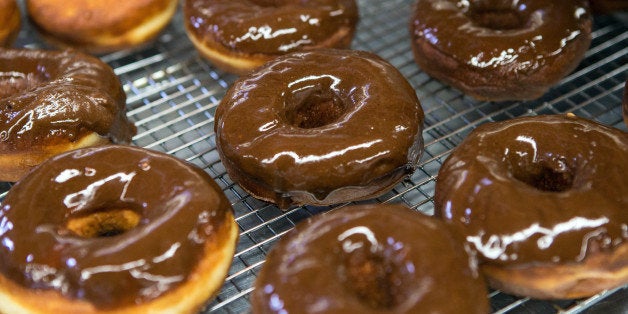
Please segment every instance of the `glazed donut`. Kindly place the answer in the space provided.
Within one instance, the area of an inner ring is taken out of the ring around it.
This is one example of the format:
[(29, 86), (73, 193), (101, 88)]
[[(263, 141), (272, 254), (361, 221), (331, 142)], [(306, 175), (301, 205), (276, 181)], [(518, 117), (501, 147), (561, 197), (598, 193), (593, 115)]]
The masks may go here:
[(464, 249), (461, 241), (450, 233), (443, 222), (413, 211), (402, 205), (371, 204), (345, 207), (324, 215), (319, 215), (302, 222), (280, 239), (267, 256), (266, 261), (255, 282), (255, 288), (251, 295), (252, 313), (459, 313), (463, 308), (465, 313), (489, 313), (486, 287), (471, 258)]
[(562, 299), (586, 297), (606, 289), (628, 283), (628, 175), (628, 133), (571, 115), (544, 116), (520, 118), (478, 126), (449, 156), (440, 169), (435, 190), (435, 213), (447, 221), (466, 238), (467, 242), (479, 256), (481, 269), (491, 286), (508, 293), (542, 299)]
[(0, 49), (0, 181), (17, 181), (24, 173), (51, 156), (71, 149), (114, 142), (127, 144), (135, 133), (135, 126), (126, 119), (126, 96), (117, 77), (109, 66), (97, 59), (77, 52), (65, 51), (22, 50)]
[(76, 150), (53, 157), (36, 168), (11, 188), (3, 203), (0, 231), (0, 313), (195, 313), (222, 285), (233, 257), (238, 231), (229, 202), (210, 176), (199, 168), (166, 154), (130, 146), (109, 145)]
[(19, 8), (15, 0), (0, 0), (0, 47), (9, 47), (13, 43), (17, 36), (20, 28), (21, 22), (21, 18)]
[(529, 100), (539, 98), (552, 86), (556, 84), (579, 64), (591, 41), (591, 18), (586, 0), (563, 0), (559, 1), (521, 0), (460, 1), (454, 0), (418, 0), (415, 5), (411, 22), (412, 46), (415, 60), (421, 69), (431, 76), (446, 83), (479, 100), (503, 101), (508, 100)]
[(31, 20), (45, 39), (53, 45), (65, 48), (69, 47), (92, 53), (104, 53), (137, 47), (155, 38), (168, 24), (176, 11), (178, 0), (112, 0), (108, 1), (92, 0), (78, 0), (72, 1), (71, 5), (63, 1), (39, 0), (26, 0), (26, 7)]
[(201, 55), (209, 60), (217, 67), (223, 70), (239, 74), (244, 74), (276, 57), (290, 52), (323, 48), (348, 48), (351, 44), (358, 17), (358, 10), (354, 0), (190, 0), (185, 0), (184, 8), (185, 28), (188, 36)]
[(230, 178), (253, 196), (276, 204), (282, 209), (301, 204), (326, 205), (375, 197), (387, 191), (415, 170), (423, 149), (422, 131), (423, 125), (423, 112), (414, 90), (398, 70), (372, 53), (346, 50), (317, 50), (308, 52), (297, 52), (279, 57), (246, 76), (240, 78), (229, 89), (216, 110), (215, 125), (217, 150)]

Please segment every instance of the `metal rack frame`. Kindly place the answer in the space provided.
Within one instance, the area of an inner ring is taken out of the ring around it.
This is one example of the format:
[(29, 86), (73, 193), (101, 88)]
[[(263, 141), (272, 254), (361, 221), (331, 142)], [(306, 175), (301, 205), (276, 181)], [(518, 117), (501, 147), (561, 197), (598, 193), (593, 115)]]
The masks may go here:
[[(166, 152), (202, 167), (216, 180), (232, 203), (241, 232), (236, 254), (224, 285), (215, 300), (211, 301), (202, 312), (240, 313), (249, 311), (248, 295), (268, 251), (278, 239), (300, 221), (308, 217), (343, 206), (324, 207), (304, 206), (284, 212), (273, 205), (254, 199), (230, 180), (217, 154), (213, 129), (215, 109), (228, 87), (237, 77), (217, 70), (197, 54), (184, 32), (182, 14), (180, 9), (171, 24), (155, 42), (139, 50), (119, 52), (102, 56), (103, 60), (112, 66), (122, 82), (128, 97), (128, 114), (139, 130), (133, 141), (135, 145)], [(474, 127), (486, 122), (504, 120), (520, 116), (571, 112), (625, 130), (621, 115), (621, 103), (623, 87), (628, 71), (628, 17), (624, 15), (595, 16), (592, 46), (580, 66), (539, 100), (524, 102), (478, 102), (431, 78), (419, 69), (412, 57), (408, 27), (410, 10), (413, 0), (358, 0), (361, 18), (352, 49), (373, 51), (396, 66), (415, 88), (426, 114), (424, 137), (425, 149), (419, 168), (412, 176), (373, 202), (403, 202), (415, 210), (430, 214), (434, 211), (432, 200), (437, 173), (443, 161)], [(628, 285), (582, 300), (542, 301), (512, 296), (493, 290), (489, 294), (493, 313), (539, 313), (628, 312)], [(34, 30), (26, 21), (16, 45), (33, 48), (47, 48)], [(0, 183), (0, 192), (6, 193), (12, 184)]]

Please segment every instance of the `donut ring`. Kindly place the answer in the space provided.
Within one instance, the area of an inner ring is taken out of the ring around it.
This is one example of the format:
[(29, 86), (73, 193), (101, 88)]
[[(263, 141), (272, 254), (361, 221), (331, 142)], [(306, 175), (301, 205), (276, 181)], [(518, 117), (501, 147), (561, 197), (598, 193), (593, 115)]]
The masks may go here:
[(550, 116), (519, 118), (507, 121), (482, 125), (472, 132), (451, 154), (440, 169), (435, 192), (436, 215), (446, 220), (464, 236), (468, 244), (478, 253), (481, 268), (492, 287), (514, 294), (544, 299), (562, 299), (586, 297), (607, 289), (628, 283), (628, 176), (628, 133), (571, 115), (565, 116)]
[(460, 313), (462, 308), (467, 313), (488, 313), (489, 309), (485, 284), (473, 266), (472, 260), (463, 248), (462, 241), (450, 233), (441, 221), (413, 211), (402, 205), (379, 205), (349, 206), (325, 215), (316, 216), (300, 223), (277, 242), (268, 255), (266, 261), (255, 282), (255, 288), (251, 295), (253, 313)]
[(411, 24), (412, 44), (415, 60), (421, 69), (431, 76), (446, 83), (479, 100), (527, 100), (539, 98), (552, 86), (556, 84), (566, 75), (575, 69), (582, 59), (591, 41), (591, 17), (586, 0), (545, 1), (541, 0), (499, 0), (477, 1), (437, 0), (418, 0), (414, 8)]
[(372, 53), (346, 50), (319, 50), (308, 52), (297, 52), (280, 57), (235, 82), (227, 92), (216, 110), (215, 125), (217, 149), (231, 179), (257, 198), (275, 203), (282, 208), (304, 204), (326, 205), (374, 197), (387, 191), (413, 171), (417, 165), (423, 148), (422, 142), (423, 112), (414, 90), (403, 76), (391, 65)]
[(196, 313), (222, 284), (233, 257), (238, 231), (229, 202), (210, 176), (199, 168), (168, 155), (136, 147), (112, 145), (82, 149), (64, 153), (47, 160), (11, 188), (3, 203), (0, 228), (0, 312), (7, 313), (181, 313)]
[(63, 1), (39, 0), (27, 0), (26, 5), (29, 16), (34, 24), (47, 41), (58, 47), (79, 49), (86, 52), (99, 54), (137, 47), (155, 38), (169, 23), (177, 9), (178, 0), (111, 0), (107, 1), (91, 0), (76, 0), (70, 5)]
[(19, 9), (16, 0), (0, 0), (0, 47), (9, 47), (15, 40), (19, 32), (21, 24), (21, 17)]
[(112, 143), (128, 143), (136, 131), (135, 126), (126, 118), (126, 96), (116, 75), (108, 65), (93, 57), (76, 52), (67, 51), (19, 50), (5, 49), (0, 51), (0, 181), (16, 181), (26, 172), (44, 160), (61, 152), (77, 148)]
[(188, 36), (201, 55), (209, 60), (220, 69), (239, 74), (244, 74), (276, 57), (290, 52), (320, 48), (346, 48), (350, 47), (358, 17), (358, 10), (355, 0), (194, 0), (186, 0), (184, 5), (185, 27)]

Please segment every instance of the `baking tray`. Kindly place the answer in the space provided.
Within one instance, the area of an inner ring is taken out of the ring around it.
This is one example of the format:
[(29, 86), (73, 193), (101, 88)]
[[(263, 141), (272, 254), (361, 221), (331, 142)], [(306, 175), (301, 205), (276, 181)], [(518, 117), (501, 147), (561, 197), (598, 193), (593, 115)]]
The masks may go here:
[[(134, 144), (171, 154), (202, 167), (216, 180), (232, 203), (240, 230), (240, 238), (235, 256), (227, 278), (216, 299), (209, 302), (202, 313), (250, 313), (249, 295), (257, 274), (264, 263), (266, 254), (277, 240), (298, 222), (308, 217), (346, 205), (342, 204), (330, 207), (303, 206), (283, 212), (275, 206), (253, 198), (231, 181), (218, 157), (213, 130), (215, 108), (228, 87), (238, 77), (217, 70), (208, 62), (199, 57), (183, 30), (182, 10), (178, 10), (172, 22), (157, 40), (140, 50), (119, 52), (101, 56), (103, 60), (112, 66), (122, 82), (128, 97), (128, 116), (138, 126), (138, 133), (133, 140)], [(524, 102), (484, 102), (476, 101), (431, 78), (420, 70), (413, 60), (408, 29), (409, 17), (413, 0), (358, 0), (361, 18), (352, 48), (371, 51), (388, 60), (402, 72), (415, 88), (425, 112), (425, 151), (416, 172), (389, 192), (369, 202), (404, 203), (417, 211), (432, 214), (435, 179), (442, 162), (473, 128), (483, 123), (504, 120), (520, 116), (571, 112), (626, 131), (621, 116), (621, 99), (628, 68), (628, 16), (624, 13), (595, 17), (592, 45), (579, 67), (539, 100)], [(628, 285), (585, 299), (575, 300), (543, 301), (516, 297), (496, 291), (489, 292), (493, 313), (628, 313)], [(34, 48), (47, 48), (26, 19), (15, 46)], [(12, 184), (0, 183), (1, 198)]]

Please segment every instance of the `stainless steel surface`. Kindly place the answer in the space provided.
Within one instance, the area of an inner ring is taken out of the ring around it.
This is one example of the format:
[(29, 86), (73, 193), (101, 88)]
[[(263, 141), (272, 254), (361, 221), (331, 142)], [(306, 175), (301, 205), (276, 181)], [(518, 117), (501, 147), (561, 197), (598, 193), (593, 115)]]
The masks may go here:
[[(183, 18), (180, 9), (174, 20), (157, 41), (140, 50), (105, 55), (101, 58), (112, 66), (124, 85), (128, 98), (129, 117), (139, 126), (133, 144), (169, 153), (203, 167), (218, 182), (233, 205), (241, 232), (236, 254), (227, 279), (216, 299), (208, 304), (204, 312), (240, 313), (250, 311), (248, 297), (257, 273), (263, 265), (266, 254), (277, 239), (305, 218), (334, 208), (305, 206), (282, 212), (276, 207), (253, 198), (229, 179), (216, 151), (213, 129), (215, 108), (228, 87), (237, 77), (217, 70), (208, 62), (200, 58), (183, 31)], [(518, 116), (570, 112), (625, 130), (621, 115), (621, 99), (628, 68), (628, 20), (626, 15), (596, 16), (592, 45), (581, 65), (541, 99), (527, 102), (478, 102), (432, 79), (418, 68), (412, 58), (408, 28), (411, 0), (358, 0), (361, 17), (353, 48), (375, 52), (395, 65), (415, 87), (426, 114), (424, 137), (426, 143), (420, 166), (412, 176), (375, 201), (404, 203), (418, 211), (432, 214), (434, 185), (440, 165), (448, 155), (474, 127), (486, 122), (504, 120)], [(610, 313), (628, 313), (628, 286), (582, 300), (542, 301), (514, 297), (494, 290), (489, 295), (494, 313), (583, 313), (587, 312)], [(16, 45), (34, 48), (46, 47), (30, 25), (25, 23)], [(6, 192), (11, 184), (0, 183), (1, 192)]]

